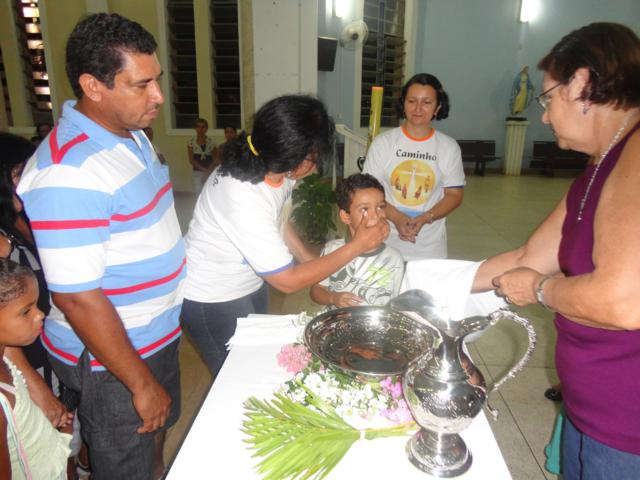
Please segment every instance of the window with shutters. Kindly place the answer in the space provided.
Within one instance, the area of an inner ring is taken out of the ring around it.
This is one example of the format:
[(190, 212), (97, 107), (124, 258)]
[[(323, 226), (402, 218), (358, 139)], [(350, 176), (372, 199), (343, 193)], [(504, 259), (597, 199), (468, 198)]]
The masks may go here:
[(3, 58), (2, 55), (2, 48), (0, 48), (0, 86), (2, 98), (2, 102), (0, 102), (4, 109), (4, 112), (0, 113), (4, 117), (2, 123), (0, 123), (0, 127), (1, 125), (6, 122), (6, 126), (13, 125), (13, 120), (11, 110), (10, 100), (8, 90), (8, 86)]
[(222, 129), (226, 125), (241, 126), (240, 66), (239, 51), (238, 0), (209, 0), (209, 37), (211, 45), (211, 59), (206, 65), (197, 65), (194, 8), (194, 0), (167, 0), (166, 14), (167, 20), (168, 59), (170, 66), (170, 86), (175, 128), (192, 128), (199, 115), (197, 68), (204, 68), (211, 72), (213, 81), (214, 113), (210, 128)]
[(44, 45), (40, 23), (40, 16), (38, 6), (38, 0), (15, 0), (13, 5), (15, 10), (15, 20), (17, 24), (18, 40), (23, 61), (25, 84), (27, 91), (27, 98), (33, 114), (33, 123), (47, 122), (52, 123), (52, 107), (46, 62), (44, 51)]
[(227, 126), (241, 127), (241, 109), (239, 43), (238, 14), (238, 0), (211, 0), (210, 4), (211, 12), (212, 66), (212, 72), (214, 83), (216, 128), (223, 128)]
[(193, 128), (198, 117), (198, 93), (196, 61), (196, 45), (194, 23), (194, 13), (193, 0), (167, 0), (168, 53), (170, 74), (171, 99), (173, 110), (175, 128)]
[(360, 127), (368, 127), (371, 102), (371, 86), (384, 86), (383, 108), (381, 122), (382, 126), (396, 126), (400, 123), (395, 112), (394, 105), (401, 92), (403, 82), (405, 58), (404, 22), (405, 14), (405, 0), (364, 0), (364, 12), (363, 19), (367, 25), (369, 34), (362, 50), (362, 71)]

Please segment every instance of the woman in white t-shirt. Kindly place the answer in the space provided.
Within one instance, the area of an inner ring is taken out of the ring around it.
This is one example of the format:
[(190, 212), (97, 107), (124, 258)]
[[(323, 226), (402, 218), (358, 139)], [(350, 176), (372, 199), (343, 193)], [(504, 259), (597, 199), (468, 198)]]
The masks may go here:
[(217, 375), (227, 355), (226, 344), (235, 331), (237, 318), (253, 313), (267, 313), (267, 289), (264, 281), (286, 294), (312, 285), (327, 277), (364, 252), (377, 248), (387, 237), (390, 228), (384, 220), (360, 224), (353, 241), (329, 255), (317, 259), (309, 254), (283, 218), (283, 206), (290, 197), (294, 183), (312, 172), (319, 163), (333, 154), (334, 126), (322, 102), (310, 96), (290, 95), (276, 98), (265, 104), (255, 115), (253, 131), (246, 139), (230, 142), (225, 147), (221, 166), (214, 171), (206, 182), (197, 203), (186, 239), (187, 251), (187, 275), (182, 320), (213, 375)]
[(402, 126), (378, 135), (369, 149), (363, 171), (376, 177), (384, 186), (387, 203), (386, 216), (393, 223), (387, 243), (401, 252), (405, 261), (427, 258), (447, 258), (447, 244), (445, 218), (462, 203), (465, 178), (459, 145), (455, 140), (433, 128), (432, 121), (448, 118), (449, 99), (440, 82), (435, 76), (425, 73), (421, 73), (412, 77), (404, 86), (396, 108), (400, 117), (406, 119)]

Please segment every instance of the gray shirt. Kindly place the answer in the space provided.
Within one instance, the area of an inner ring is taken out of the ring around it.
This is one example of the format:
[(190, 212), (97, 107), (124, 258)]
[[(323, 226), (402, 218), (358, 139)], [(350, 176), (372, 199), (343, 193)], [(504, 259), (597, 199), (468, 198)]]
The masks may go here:
[[(404, 271), (404, 262), (401, 254), (394, 248), (383, 244), (375, 251), (361, 255), (355, 258), (341, 269), (319, 283), (332, 292), (349, 292), (362, 298), (366, 304), (382, 306), (399, 293)], [(337, 239), (326, 243), (321, 255), (327, 255), (346, 244), (344, 239)]]

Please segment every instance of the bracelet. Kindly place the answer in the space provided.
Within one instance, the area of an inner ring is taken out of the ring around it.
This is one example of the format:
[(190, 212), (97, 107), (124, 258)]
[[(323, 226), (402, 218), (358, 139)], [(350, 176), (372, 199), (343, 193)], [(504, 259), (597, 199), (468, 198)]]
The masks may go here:
[(427, 212), (427, 216), (428, 216), (426, 224), (431, 224), (435, 221), (435, 217), (431, 210), (430, 210), (428, 211)]
[(544, 285), (549, 279), (554, 278), (550, 275), (547, 275), (542, 279), (538, 285), (535, 290), (535, 295), (537, 300), (542, 306), (551, 311), (553, 311), (545, 302), (543, 288), (544, 290)]

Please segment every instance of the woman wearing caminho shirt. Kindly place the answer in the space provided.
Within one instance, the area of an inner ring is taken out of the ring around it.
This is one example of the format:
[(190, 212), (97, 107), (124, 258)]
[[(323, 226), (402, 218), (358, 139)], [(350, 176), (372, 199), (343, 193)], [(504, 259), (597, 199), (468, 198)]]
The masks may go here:
[(362, 253), (377, 248), (387, 237), (390, 228), (383, 219), (371, 225), (362, 223), (351, 242), (327, 256), (315, 258), (308, 254), (297, 237), (282, 218), (283, 206), (290, 198), (294, 182), (312, 173), (317, 165), (332, 153), (334, 126), (321, 101), (309, 96), (288, 95), (276, 98), (265, 104), (255, 115), (253, 132), (245, 139), (230, 143), (225, 147), (222, 164), (208, 179), (198, 200), (186, 239), (188, 270), (182, 317), (184, 326), (191, 336), (213, 375), (217, 375), (227, 355), (226, 344), (235, 331), (237, 318), (253, 313), (267, 313), (267, 293), (266, 282), (286, 294), (312, 285), (325, 278)]
[(447, 119), (449, 112), (449, 97), (438, 79), (431, 74), (421, 73), (413, 76), (404, 86), (396, 107), (399, 117), (407, 119), (401, 126), (378, 135), (369, 149), (363, 171), (377, 178), (384, 185), (387, 204), (386, 216), (393, 224), (388, 244), (401, 252), (405, 261), (427, 258), (447, 258), (446, 217), (462, 203), (465, 180), (460, 150), (457, 141), (431, 126), (434, 120)]

